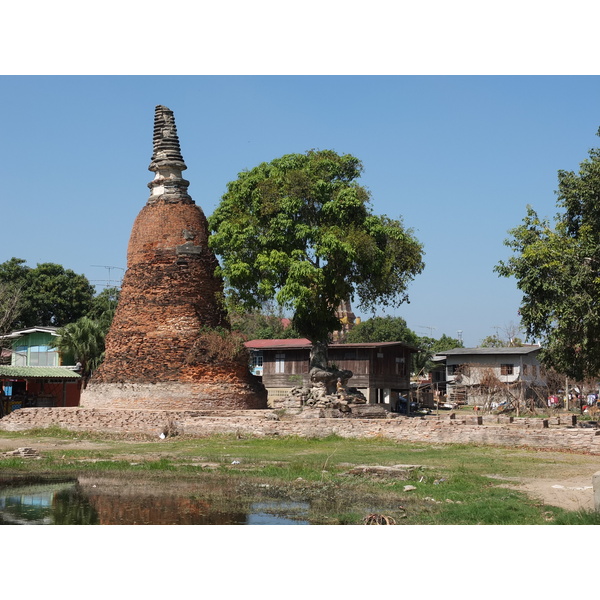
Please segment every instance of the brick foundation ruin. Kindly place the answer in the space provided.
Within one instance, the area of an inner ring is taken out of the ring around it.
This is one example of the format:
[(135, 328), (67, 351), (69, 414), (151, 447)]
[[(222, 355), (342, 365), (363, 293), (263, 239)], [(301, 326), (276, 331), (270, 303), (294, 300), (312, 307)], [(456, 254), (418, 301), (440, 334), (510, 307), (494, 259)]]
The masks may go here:
[(187, 193), (189, 183), (180, 174), (187, 168), (182, 158), (172, 110), (157, 105), (154, 124), (154, 150), (149, 169), (157, 174), (149, 185), (151, 195), (135, 221), (128, 246), (127, 267), (115, 316), (106, 340), (105, 360), (82, 393), (81, 405), (90, 408), (131, 408), (188, 410), (203, 409), (266, 409), (266, 390), (250, 374), (244, 349), (229, 334), (229, 322), (220, 301), (224, 284), (214, 275), (218, 262), (208, 247), (208, 224), (204, 214)]

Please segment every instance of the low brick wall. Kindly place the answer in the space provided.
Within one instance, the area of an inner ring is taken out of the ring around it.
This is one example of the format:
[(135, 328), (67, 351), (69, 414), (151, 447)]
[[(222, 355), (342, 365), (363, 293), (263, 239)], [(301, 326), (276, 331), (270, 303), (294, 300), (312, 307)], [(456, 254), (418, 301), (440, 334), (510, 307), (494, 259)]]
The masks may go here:
[(81, 407), (101, 409), (136, 409), (170, 411), (189, 411), (209, 409), (218, 410), (222, 409), (237, 410), (266, 409), (266, 395), (259, 387), (235, 380), (231, 381), (221, 381), (217, 383), (195, 382), (125, 383), (96, 383), (87, 387), (81, 394)]
[(281, 436), (322, 437), (333, 434), (348, 438), (367, 438), (380, 437), (405, 442), (475, 444), (514, 447), (521, 446), (543, 449), (564, 450), (581, 453), (600, 455), (600, 430), (552, 424), (544, 427), (540, 419), (520, 419), (498, 423), (496, 418), (471, 417), (462, 419), (428, 417), (424, 418), (391, 417), (387, 419), (339, 418), (306, 418), (316, 413), (307, 412), (279, 419), (272, 410), (201, 410), (189, 411), (118, 409), (114, 410), (76, 407), (62, 408), (31, 408), (18, 410), (0, 420), (0, 430), (15, 431), (56, 425), (74, 431), (94, 431), (114, 433), (155, 435), (177, 433), (193, 437), (232, 433), (255, 436)]

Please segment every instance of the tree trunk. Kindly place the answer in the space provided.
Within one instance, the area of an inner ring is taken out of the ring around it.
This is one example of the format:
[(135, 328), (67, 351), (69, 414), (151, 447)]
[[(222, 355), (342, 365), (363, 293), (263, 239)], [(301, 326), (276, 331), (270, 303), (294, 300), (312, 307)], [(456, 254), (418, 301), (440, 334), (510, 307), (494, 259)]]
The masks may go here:
[(312, 344), (310, 352), (310, 362), (309, 369), (316, 368), (320, 369), (327, 370), (328, 366), (328, 342), (322, 342), (312, 341)]

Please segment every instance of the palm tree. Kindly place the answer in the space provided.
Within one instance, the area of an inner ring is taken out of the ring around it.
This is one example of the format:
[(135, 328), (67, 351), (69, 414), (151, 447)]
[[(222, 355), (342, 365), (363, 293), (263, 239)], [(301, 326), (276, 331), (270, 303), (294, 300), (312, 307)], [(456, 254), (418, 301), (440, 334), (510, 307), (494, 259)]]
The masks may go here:
[(70, 355), (81, 364), (81, 374), (84, 380), (84, 386), (94, 370), (100, 365), (104, 358), (106, 328), (102, 322), (85, 317), (82, 318), (61, 328), (57, 331), (58, 337), (52, 345), (57, 348), (62, 355)]

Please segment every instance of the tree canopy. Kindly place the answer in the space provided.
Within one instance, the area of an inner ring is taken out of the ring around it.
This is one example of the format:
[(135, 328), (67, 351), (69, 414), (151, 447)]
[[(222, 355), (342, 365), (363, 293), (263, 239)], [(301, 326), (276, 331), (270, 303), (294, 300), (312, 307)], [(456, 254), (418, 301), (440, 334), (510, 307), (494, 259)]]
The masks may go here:
[(600, 375), (600, 355), (598, 348), (600, 341), (600, 149), (590, 149), (589, 158), (581, 162), (579, 172), (560, 170), (558, 174), (557, 206), (560, 212), (555, 216), (554, 223), (539, 217), (530, 205), (522, 224), (509, 232), (512, 237), (504, 242), (515, 254), (506, 261), (501, 261), (495, 268), (500, 276), (516, 278), (518, 288), (523, 292), (520, 314), (527, 338), (541, 343), (540, 359), (545, 365), (578, 380)]
[(283, 316), (281, 311), (275, 311), (271, 304), (265, 304), (261, 310), (250, 311), (236, 310), (236, 307), (230, 307), (229, 314), (231, 325), (231, 330), (240, 332), (246, 340), (258, 339), (280, 339), (301, 338), (299, 334)]
[(515, 347), (523, 346), (522, 340), (518, 337), (506, 339), (502, 338), (497, 334), (487, 336), (481, 340), (479, 346), (485, 348)]
[(94, 288), (84, 275), (78, 275), (73, 271), (53, 263), (42, 263), (33, 268), (28, 267), (25, 260), (14, 257), (0, 265), (0, 282), (11, 286), (16, 290), (20, 290), (20, 300), (18, 313), (11, 324), (11, 329), (34, 326), (54, 326), (59, 327), (75, 321), (88, 313), (92, 306), (92, 302), (95, 292)]
[(368, 191), (356, 182), (362, 171), (361, 161), (350, 155), (340, 155), (330, 150), (312, 150), (302, 154), (289, 154), (239, 174), (237, 179), (229, 183), (219, 205), (209, 220), (211, 232), (210, 245), (221, 260), (220, 273), (224, 278), (227, 294), (237, 303), (249, 310), (260, 308), (262, 303), (274, 299), (278, 305), (290, 311), (294, 328), (315, 345), (326, 346), (330, 333), (341, 327), (335, 312), (342, 301), (358, 299), (360, 308), (371, 309), (377, 305), (394, 307), (408, 300), (407, 285), (423, 268), (421, 245), (401, 221), (373, 214)]
[(351, 343), (386, 342), (400, 341), (416, 347), (419, 343), (419, 336), (407, 326), (405, 318), (389, 316), (384, 317), (378, 316), (367, 319), (354, 326), (346, 335), (346, 342)]
[(432, 357), (437, 353), (446, 350), (463, 346), (461, 341), (443, 334), (439, 339), (423, 336), (419, 336), (407, 326), (405, 319), (388, 315), (384, 317), (377, 316), (363, 321), (352, 328), (346, 336), (346, 342), (350, 343), (387, 342), (398, 341), (419, 349), (419, 351), (413, 355), (411, 369), (415, 373), (430, 371), (433, 366)]

